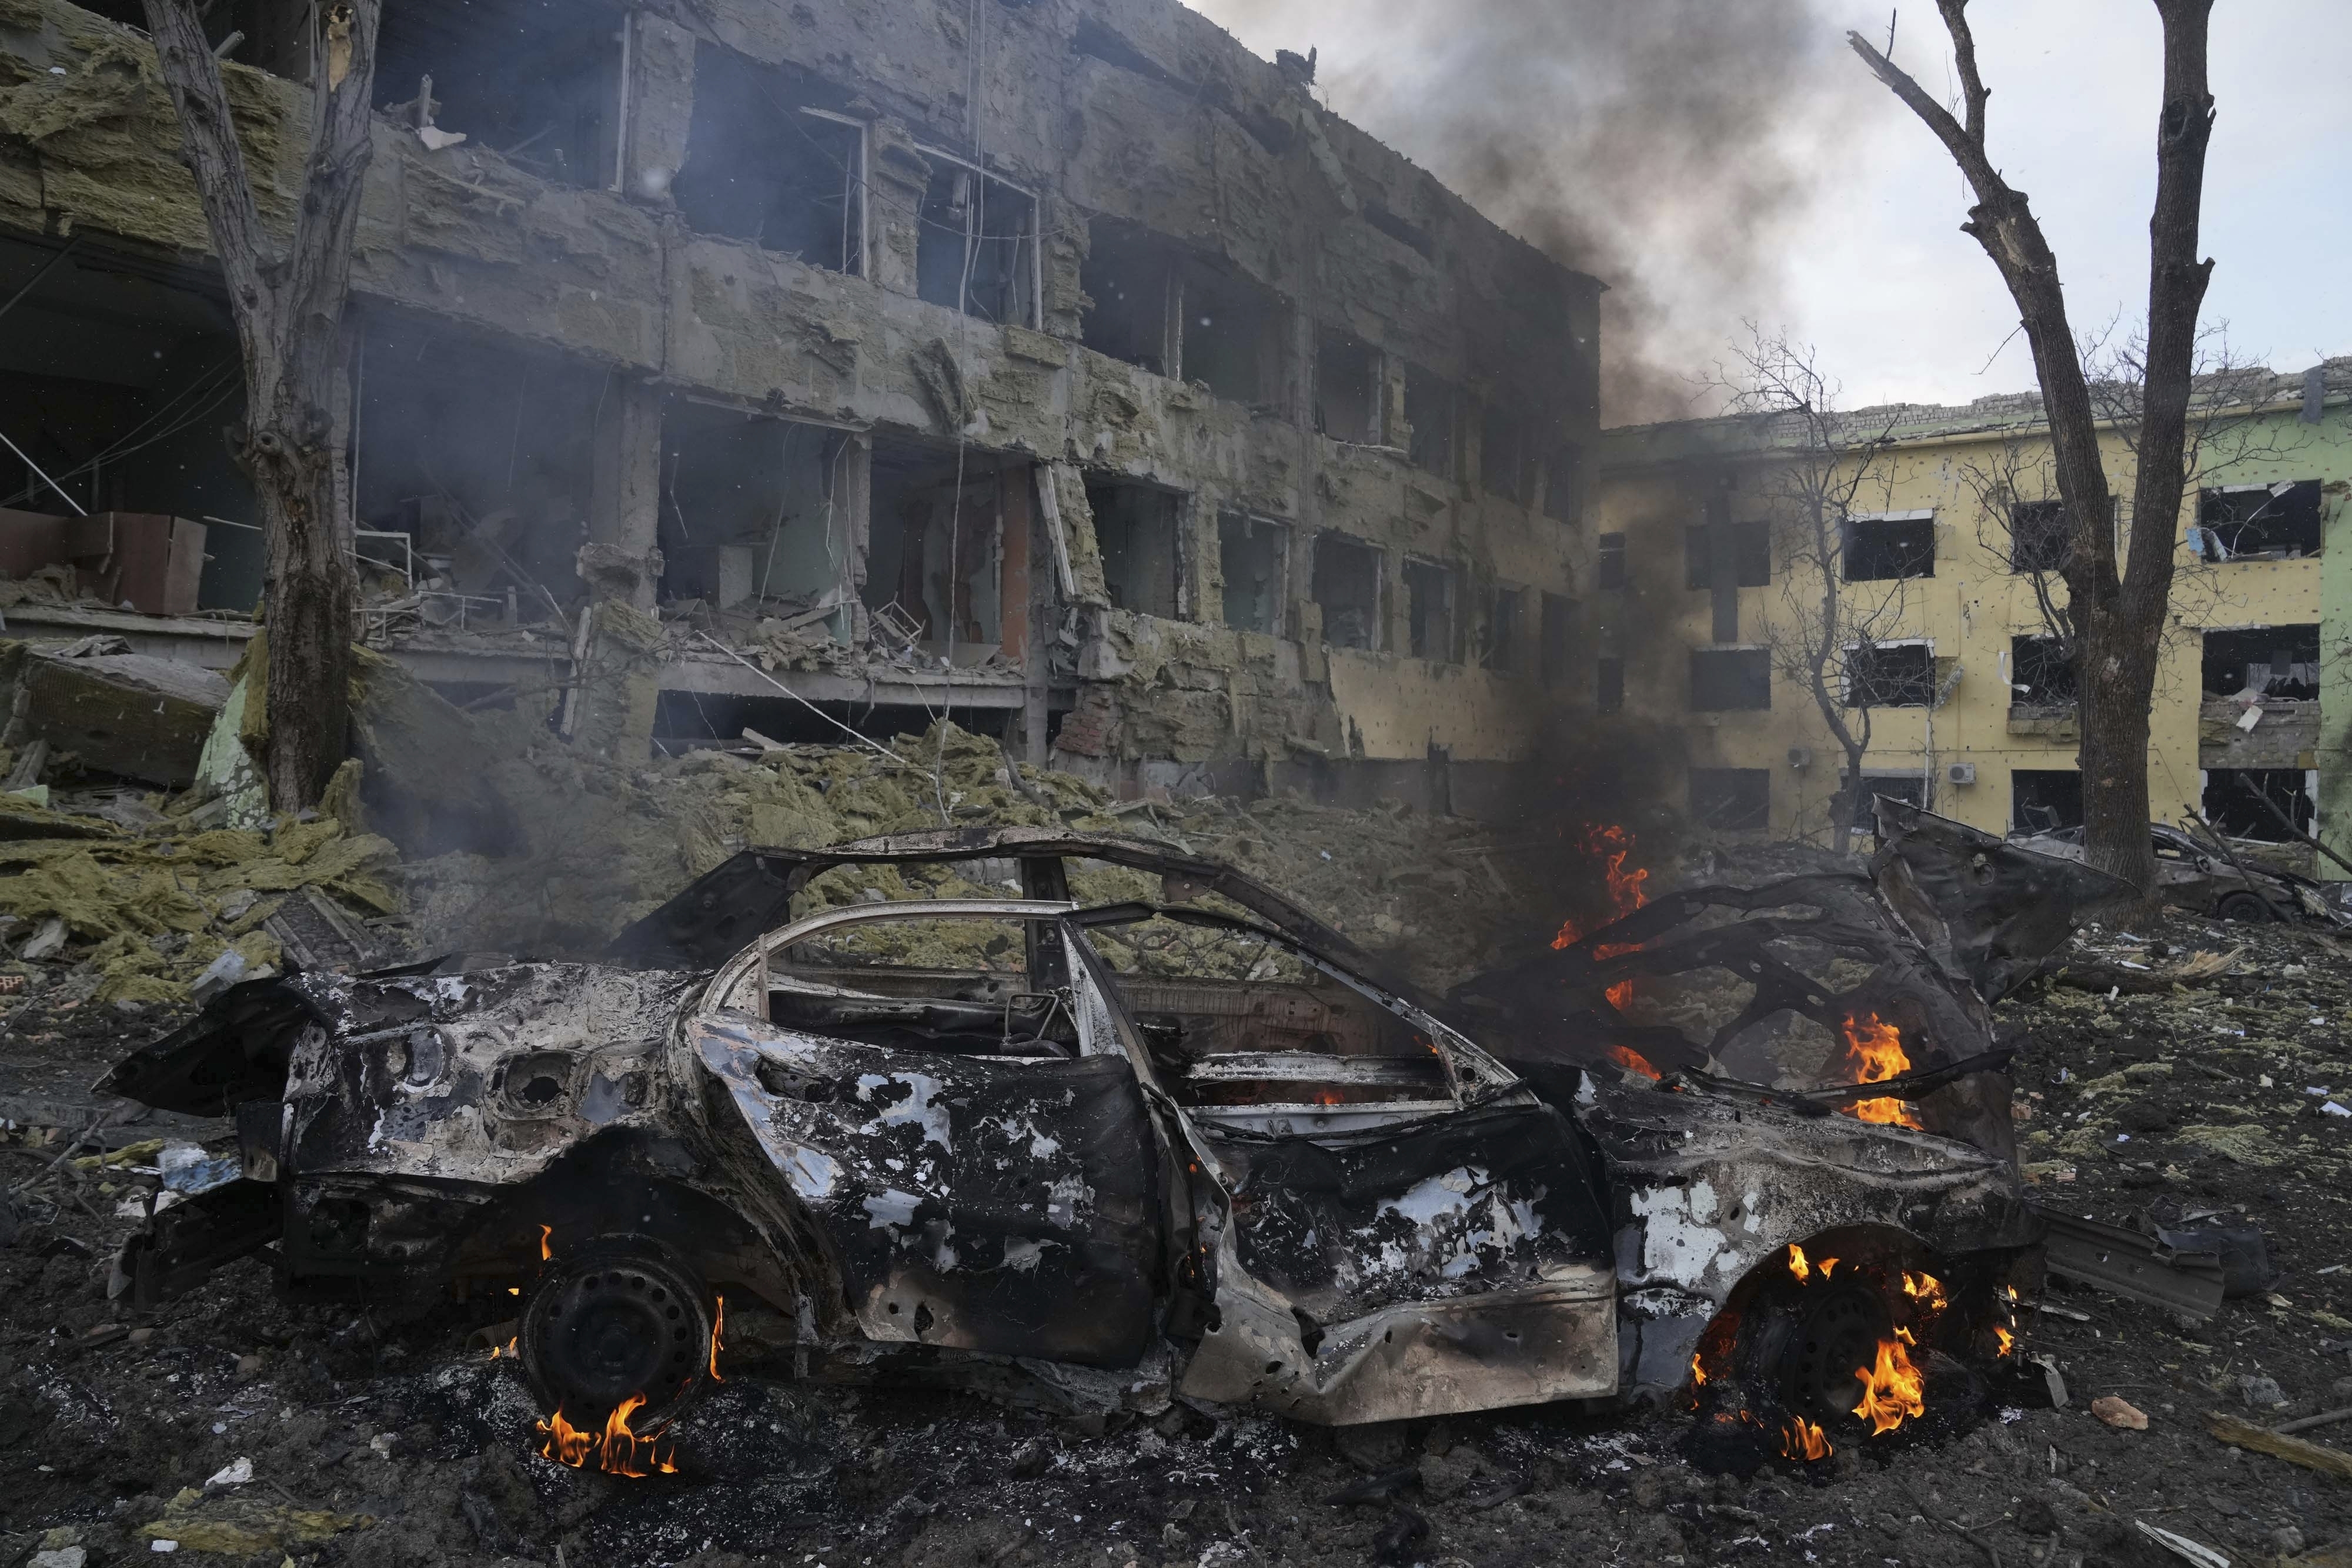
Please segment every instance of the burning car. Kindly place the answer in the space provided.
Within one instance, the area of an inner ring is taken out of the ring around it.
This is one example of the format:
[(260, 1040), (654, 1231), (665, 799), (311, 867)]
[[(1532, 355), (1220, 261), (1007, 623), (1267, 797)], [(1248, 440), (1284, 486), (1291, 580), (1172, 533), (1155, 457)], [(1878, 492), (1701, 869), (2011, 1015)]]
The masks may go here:
[[(1669, 894), (1583, 939), (1538, 951), (1441, 998), (1423, 995), (1291, 901), (1231, 868), (1140, 840), (1014, 828), (740, 853), (620, 935), (598, 964), (455, 959), (353, 977), (320, 973), (245, 983), (111, 1071), (100, 1088), (173, 1111), (235, 1117), (243, 1175), (158, 1213), (118, 1260), (118, 1286), (151, 1301), (265, 1248), (288, 1296), (420, 1309), (451, 1299), (521, 1300), (511, 1345), (548, 1411), (551, 1454), (630, 1470), (647, 1462), (642, 1442), (739, 1354), (762, 1348), (803, 1376), (941, 1379), (1078, 1406), (1157, 1409), (1177, 1396), (1340, 1425), (1555, 1401), (1690, 1396), (1801, 1457), (1893, 1432), (2010, 1347), (2015, 1291), (2036, 1284), (2040, 1221), (2024, 1202), (2010, 1145), (2007, 1082), (1969, 967), (2001, 947), (1906, 925), (1905, 867)], [(889, 898), (861, 883), (954, 877), (955, 897)]]

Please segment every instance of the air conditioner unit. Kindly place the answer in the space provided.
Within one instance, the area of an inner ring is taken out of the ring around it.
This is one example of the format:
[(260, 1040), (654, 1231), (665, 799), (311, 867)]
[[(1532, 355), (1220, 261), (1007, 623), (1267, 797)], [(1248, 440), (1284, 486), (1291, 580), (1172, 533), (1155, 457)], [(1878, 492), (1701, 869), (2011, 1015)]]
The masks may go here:
[(1948, 768), (1948, 779), (1951, 784), (1960, 786), (1973, 785), (1977, 780), (1977, 768), (1973, 762), (1951, 763)]
[(1789, 765), (1795, 769), (1802, 769), (1810, 766), (1812, 759), (1811, 748), (1804, 747), (1792, 747), (1788, 749), (1787, 756)]

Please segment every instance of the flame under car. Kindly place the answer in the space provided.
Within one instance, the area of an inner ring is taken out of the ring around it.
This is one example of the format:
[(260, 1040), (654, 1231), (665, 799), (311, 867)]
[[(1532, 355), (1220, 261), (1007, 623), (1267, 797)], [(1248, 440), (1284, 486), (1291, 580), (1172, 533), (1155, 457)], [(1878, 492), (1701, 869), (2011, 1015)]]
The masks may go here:
[[(1924, 1069), (1816, 1099), (1726, 1080), (1666, 1053), (1660, 1036), (1546, 1021), (1547, 998), (1622, 983), (1574, 947), (1529, 962), (1566, 967), (1565, 991), (1517, 971), (1444, 1002), (1422, 995), (1300, 908), (1232, 869), (1139, 841), (1012, 829), (869, 841), (823, 851), (746, 851), (627, 930), (600, 963), (436, 964), (356, 977), (317, 974), (243, 985), (114, 1070), (100, 1088), (173, 1110), (236, 1116), (246, 1176), (159, 1214), (119, 1260), (123, 1285), (146, 1300), (182, 1291), (220, 1263), (267, 1248), (288, 1295), (425, 1307), (456, 1295), (520, 1294), (515, 1351), (547, 1409), (551, 1451), (642, 1443), (718, 1374), (720, 1298), (729, 1355), (766, 1354), (793, 1375), (950, 1382), (1076, 1407), (1156, 1408), (1178, 1395), (1341, 1425), (1532, 1404), (1734, 1391), (1740, 1414), (1834, 1444), (1896, 1430), (1937, 1364), (2006, 1349), (2006, 1291), (2031, 1269), (2034, 1231), (2005, 1146), (1945, 1134), (1980, 1124), (1987, 1060), (1922, 1037)], [(1017, 885), (1020, 895), (827, 904), (811, 884), (836, 868), (951, 866), (969, 886)], [(1953, 981), (1859, 877), (1839, 894), (1884, 917), (1865, 936), (1959, 1019)], [(1661, 914), (1652, 903), (1604, 962), (1664, 974), (1686, 936)], [(1087, 867), (1159, 878), (1159, 899), (1075, 900)], [(1830, 1238), (1847, 1264), (1826, 1292), (1791, 1284), (1786, 1258)], [(1882, 1097), (1922, 1106), (1926, 1129), (1832, 1112)], [(1940, 1281), (1946, 1302), (1930, 1323), (1899, 1292), (1906, 1273)], [(1655, 1083), (1610, 1064), (1621, 1042), (1670, 1064)], [(630, 1447), (624, 1474), (662, 1468), (658, 1449)]]

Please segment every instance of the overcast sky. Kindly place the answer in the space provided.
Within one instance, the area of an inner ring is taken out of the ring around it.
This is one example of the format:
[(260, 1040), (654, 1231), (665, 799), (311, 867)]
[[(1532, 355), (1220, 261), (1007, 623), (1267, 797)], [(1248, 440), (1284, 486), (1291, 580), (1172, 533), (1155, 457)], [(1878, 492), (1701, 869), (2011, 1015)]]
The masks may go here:
[[(1617, 253), (1642, 255), (1663, 319), (1651, 355), (1674, 374), (1698, 374), (1749, 317), (1816, 345), (1851, 406), (1886, 401), (1956, 402), (2032, 385), (2032, 372), (2010, 300), (1987, 256), (1958, 228), (1968, 204), (1964, 183), (1932, 135), (1877, 86), (1841, 40), (1847, 25), (1883, 43), (1889, 19), (1884, 0), (1781, 0), (1814, 23), (1776, 75), (1768, 137), (1806, 174), (1773, 201), (1759, 263), (1726, 273), (1705, 217), (1676, 204), (1666, 178), (1654, 205), (1619, 191), (1610, 198)], [(2218, 261), (2204, 312), (2239, 357), (2287, 371), (2352, 350), (2352, 95), (2343, 78), (2352, 50), (2352, 5), (2344, 0), (2218, 0), (2212, 27), (2212, 83), (2219, 110), (2206, 182), (2203, 250)], [(2077, 330), (2143, 318), (2161, 45), (2149, 0), (1975, 0), (1969, 10), (1989, 85), (1991, 152), (2008, 179), (2029, 194), (2057, 255)], [(1461, 0), (1445, 7), (1397, 0), (1191, 0), (1258, 54), (1320, 48), (1318, 92), (1330, 106), (1456, 186), (1476, 186), (1453, 102), (1437, 110), (1431, 98), (1476, 99), (1478, 83), (1447, 63), (1465, 28), (1537, 37), (1517, 21), (1523, 0)], [(1633, 68), (1569, 44), (1558, 27), (1530, 46), (1555, 50), (1561, 93), (1563, 164), (1604, 139), (1571, 124), (1577, 113), (1613, 116), (1609, 141), (1650, 131), (1643, 117), (1693, 112), (1667, 93), (1593, 91), (1578, 72)], [(1932, 4), (1903, 5), (1895, 57), (1936, 95), (1949, 91), (1948, 47)], [(1770, 10), (1765, 0), (1702, 0), (1673, 23), (1685, 36), (1719, 5)], [(1525, 128), (1544, 125), (1541, 93), (1507, 107)], [(1583, 0), (1584, 7), (1652, 6), (1661, 0)], [(1691, 134), (1688, 125), (1659, 125), (1659, 139)], [(1496, 214), (1525, 233), (1526, 214)]]

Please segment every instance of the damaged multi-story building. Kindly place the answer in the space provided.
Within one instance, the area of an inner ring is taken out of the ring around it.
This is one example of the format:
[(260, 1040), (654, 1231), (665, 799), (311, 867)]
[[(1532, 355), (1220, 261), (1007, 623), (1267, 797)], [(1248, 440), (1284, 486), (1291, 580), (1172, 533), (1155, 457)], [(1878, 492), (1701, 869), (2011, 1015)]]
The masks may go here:
[[(1862, 768), (1869, 794), (1893, 795), (1993, 832), (2062, 832), (2083, 822), (2074, 672), (2064, 638), (2066, 529), (2040, 397), (2010, 393), (1958, 407), (1898, 404), (1812, 419), (1800, 413), (1696, 420), (1609, 431), (1598, 450), (1592, 510), (1599, 570), (1588, 601), (1595, 669), (1576, 689), (1596, 691), (1605, 736), (1612, 710), (1668, 723), (1688, 738), (1681, 805), (1695, 823), (1724, 833), (1824, 839), (1844, 784), (1845, 759), (1801, 666), (1822, 651), (1827, 691), (1869, 743)], [(2352, 856), (2351, 772), (2334, 763), (2347, 744), (2344, 626), (2352, 611), (2352, 550), (2339, 536), (2352, 516), (2352, 360), (2335, 359), (2294, 374), (2249, 370), (2200, 377), (2191, 409), (2192, 471), (2175, 538), (2176, 571), (2150, 718), (2150, 807), (2160, 822), (2194, 811), (2229, 835), (2279, 844), (2284, 863), (2330, 881), (2347, 874), (2299, 839), (2307, 833)], [(2100, 437), (2126, 520), (2136, 434), (2128, 408), (2115, 397)], [(1810, 537), (1812, 504), (1830, 510), (1822, 542)], [(1824, 559), (1836, 612), (1823, 638)]]
[[(1309, 60), (1264, 61), (1171, 0), (881, 4), (875, 0), (393, 0), (381, 25), (374, 141), (357, 243), (342, 431), (367, 600), (363, 636), (466, 702), (542, 701), (589, 653), (580, 612), (599, 594), (662, 618), (653, 743), (958, 722), (1130, 789), (1310, 787), (1338, 796), (1471, 794), (1522, 757), (1571, 668), (1581, 459), (1597, 424), (1598, 282), (1551, 262), (1313, 98)], [(235, 336), (137, 1), (0, 0), (0, 422), (6, 576), (64, 563), (66, 591), (9, 608), (11, 634), (54, 641), (114, 632), (148, 652), (226, 667), (249, 636), (262, 560), (252, 498), (220, 438), (242, 395)], [(227, 0), (207, 10), (265, 218), (284, 225), (304, 162), (313, 7)]]

